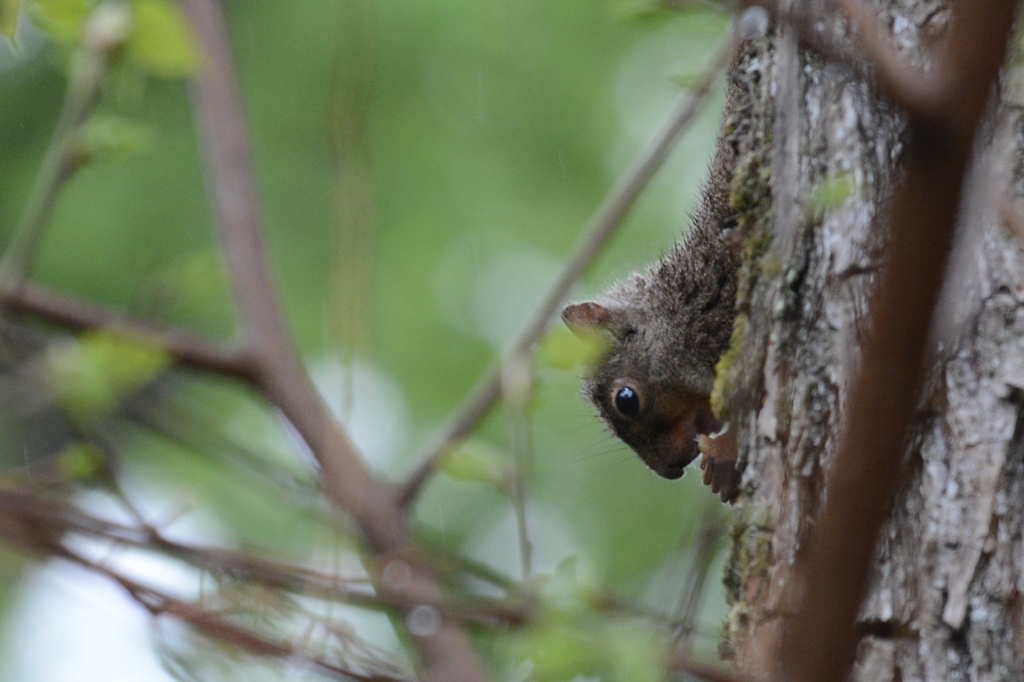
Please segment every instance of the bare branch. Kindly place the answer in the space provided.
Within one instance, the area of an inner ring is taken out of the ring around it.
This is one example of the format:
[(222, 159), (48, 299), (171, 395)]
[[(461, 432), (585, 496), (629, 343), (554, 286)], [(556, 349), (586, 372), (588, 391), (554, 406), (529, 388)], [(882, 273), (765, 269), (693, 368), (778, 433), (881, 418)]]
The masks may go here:
[(247, 357), (224, 347), (201, 336), (179, 328), (162, 326), (137, 318), (122, 310), (67, 296), (39, 284), (25, 282), (16, 288), (6, 291), (0, 290), (0, 306), (11, 312), (30, 315), (75, 330), (82, 330), (103, 328), (122, 331), (154, 342), (184, 364), (224, 376), (252, 380), (252, 368)]
[(223, 16), (215, 0), (181, 0), (208, 57), (204, 71), (192, 85), (196, 121), (203, 146), (209, 189), (217, 218), (218, 230), (242, 321), (243, 343), (253, 358), (256, 383), (285, 414), (303, 436), (322, 468), (328, 494), (337, 506), (356, 517), (361, 513), (361, 498), (377, 488), (349, 440), (329, 412), (303, 368), (286, 326), (269, 273), (262, 235), (262, 219), (256, 193), (256, 181), (243, 111)]
[(419, 463), (400, 492), (402, 505), (408, 508), (443, 457), (476, 426), (500, 395), (503, 368), (514, 358), (525, 356), (545, 332), (552, 317), (562, 304), (572, 288), (622, 222), (643, 190), (668, 156), (675, 143), (702, 110), (717, 76), (726, 68), (735, 50), (736, 38), (731, 30), (717, 49), (708, 65), (689, 93), (683, 96), (662, 129), (619, 178), (583, 229), (575, 247), (559, 276), (535, 311), (505, 358), (487, 372), (452, 416), (413, 459)]
[[(365, 577), (341, 578), (307, 568), (269, 560), (238, 551), (197, 546), (172, 541), (151, 528), (148, 542), (136, 545), (145, 548), (159, 548), (187, 562), (227, 575), (315, 598), (341, 602), (376, 610), (392, 610), (422, 605), (422, 601), (411, 601), (398, 594), (376, 594), (371, 588), (369, 579)], [(464, 621), (499, 622), (509, 625), (519, 625), (529, 620), (530, 612), (521, 606), (498, 600), (480, 597), (466, 597), (458, 599), (448, 598), (440, 602), (429, 604), (445, 615)]]
[[(363, 577), (344, 579), (307, 568), (264, 559), (242, 552), (217, 548), (199, 547), (169, 540), (151, 528), (149, 543), (138, 545), (144, 548), (155, 546), (191, 563), (229, 575), (312, 597), (380, 610), (409, 608), (422, 605), (423, 601), (412, 601), (396, 593), (378, 594), (372, 591), (369, 578)], [(531, 617), (526, 607), (494, 599), (479, 597), (462, 597), (429, 604), (445, 615), (464, 621), (499, 622), (509, 625), (520, 625)]]
[[(15, 488), (0, 487), (0, 535), (29, 550), (54, 552), (53, 548), (42, 550), (35, 544), (26, 542), (22, 536), (5, 532), (10, 527), (46, 529), (37, 536), (48, 538), (62, 538), (68, 533), (77, 533), (125, 546), (167, 555), (197, 567), (225, 576), (328, 601), (339, 602), (376, 610), (394, 610), (424, 605), (423, 601), (396, 592), (379, 594), (373, 590), (369, 577), (363, 575), (346, 578), (304, 567), (264, 558), (243, 551), (178, 542), (167, 538), (156, 528), (139, 519), (140, 526), (122, 524), (94, 516), (64, 502), (48, 500)], [(483, 597), (465, 596), (426, 603), (445, 615), (458, 620), (516, 626), (527, 622), (532, 615), (529, 605)]]
[[(180, 0), (208, 57), (205, 70), (193, 84), (193, 107), (203, 146), (211, 198), (215, 207), (219, 233), (237, 299), (247, 346), (252, 348), (259, 386), (298, 431), (321, 467), (321, 478), (330, 501), (353, 518), (382, 572), (389, 562), (412, 551), (407, 522), (390, 487), (370, 475), (346, 434), (332, 416), (304, 370), (286, 326), (270, 279), (261, 236), (261, 217), (257, 199), (255, 177), (237, 79), (224, 16), (216, 0)], [(441, 618), (435, 632), (411, 638), (422, 660), (424, 677), (432, 682), (477, 682), (487, 678), (460, 624)], [(404, 590), (410, 599), (430, 603), (438, 601), (441, 592), (433, 577), (417, 562), (408, 563), (413, 576)], [(383, 594), (394, 590), (379, 579), (376, 586)], [(417, 611), (418, 607), (400, 613), (404, 617)]]
[(302, 660), (318, 671), (340, 680), (355, 680), (359, 682), (410, 682), (406, 679), (379, 673), (363, 673), (342, 667), (310, 652), (302, 650), (286, 642), (272, 640), (267, 636), (228, 620), (221, 613), (171, 596), (160, 590), (143, 584), (107, 566), (91, 561), (79, 554), (65, 548), (61, 556), (107, 577), (122, 586), (130, 596), (154, 616), (168, 615), (187, 623), (204, 635), (231, 645), (252, 654), (286, 660)]
[[(299, 658), (321, 671), (346, 680), (355, 679), (370, 682), (403, 682), (402, 678), (387, 675), (365, 674), (345, 669), (310, 652), (302, 651), (286, 643), (272, 640), (263, 635), (227, 620), (220, 613), (180, 600), (126, 577), (108, 566), (91, 561), (62, 543), (63, 536), (70, 532), (78, 532), (112, 540), (118, 544), (152, 548), (153, 534), (149, 529), (141, 529), (92, 517), (69, 505), (40, 498), (16, 489), (0, 488), (0, 537), (34, 553), (65, 558), (113, 579), (124, 587), (131, 596), (154, 615), (167, 614), (188, 623), (207, 636), (229, 643), (249, 653), (283, 659)], [(251, 569), (269, 567), (255, 559), (255, 563), (243, 562)]]

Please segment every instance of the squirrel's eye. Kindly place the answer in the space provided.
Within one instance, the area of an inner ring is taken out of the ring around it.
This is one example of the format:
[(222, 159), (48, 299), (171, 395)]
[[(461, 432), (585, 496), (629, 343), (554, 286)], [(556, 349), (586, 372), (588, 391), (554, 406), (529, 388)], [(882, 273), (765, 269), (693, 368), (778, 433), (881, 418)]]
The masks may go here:
[(640, 400), (635, 390), (627, 385), (618, 390), (614, 399), (614, 403), (617, 410), (623, 415), (630, 418), (638, 418), (640, 411)]

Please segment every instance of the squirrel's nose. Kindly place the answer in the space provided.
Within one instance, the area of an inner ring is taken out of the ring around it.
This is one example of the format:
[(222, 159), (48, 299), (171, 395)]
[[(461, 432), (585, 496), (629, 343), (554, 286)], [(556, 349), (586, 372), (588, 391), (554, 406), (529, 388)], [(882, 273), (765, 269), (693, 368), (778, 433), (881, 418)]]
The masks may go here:
[(677, 463), (661, 463), (654, 465), (649, 464), (649, 467), (658, 475), (663, 478), (670, 480), (675, 480), (681, 478), (685, 472), (685, 465)]

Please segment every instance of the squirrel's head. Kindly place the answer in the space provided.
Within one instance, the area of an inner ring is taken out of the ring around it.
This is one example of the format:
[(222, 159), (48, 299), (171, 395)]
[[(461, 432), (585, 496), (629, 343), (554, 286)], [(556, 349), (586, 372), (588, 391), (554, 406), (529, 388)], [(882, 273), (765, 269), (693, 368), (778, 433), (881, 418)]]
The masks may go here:
[(584, 376), (583, 393), (596, 407), (602, 418), (614, 433), (631, 447), (649, 467), (662, 477), (673, 479), (681, 477), (685, 467), (698, 456), (697, 435), (717, 432), (721, 427), (710, 407), (709, 398), (711, 375), (697, 363), (688, 362), (686, 350), (666, 347), (664, 330), (639, 307), (609, 300), (578, 303), (567, 306), (562, 313), (562, 319), (573, 332), (586, 338), (602, 338), (606, 346), (604, 355)]

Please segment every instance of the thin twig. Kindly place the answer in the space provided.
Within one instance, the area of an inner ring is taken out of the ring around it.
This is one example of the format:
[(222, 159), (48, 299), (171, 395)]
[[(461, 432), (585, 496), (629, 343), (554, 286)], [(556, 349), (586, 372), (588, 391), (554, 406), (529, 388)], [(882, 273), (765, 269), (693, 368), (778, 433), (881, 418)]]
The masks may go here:
[[(171, 540), (135, 512), (140, 525), (127, 525), (94, 516), (64, 502), (49, 500), (16, 488), (0, 487), (0, 535), (33, 551), (39, 551), (35, 545), (27, 545), (19, 535), (3, 532), (9, 527), (47, 529), (40, 537), (62, 538), (69, 533), (77, 533), (123, 546), (168, 555), (191, 565), (226, 576), (327, 601), (339, 602), (376, 610), (393, 610), (424, 605), (423, 600), (411, 598), (399, 592), (375, 593), (367, 576), (345, 578), (227, 548), (203, 546)], [(510, 626), (522, 625), (531, 618), (531, 608), (527, 605), (480, 596), (464, 596), (426, 603), (447, 616), (466, 622), (499, 623)]]
[(65, 547), (58, 555), (104, 576), (119, 584), (138, 603), (154, 616), (168, 615), (187, 623), (208, 637), (224, 642), (252, 654), (275, 658), (285, 661), (305, 660), (309, 666), (340, 680), (363, 682), (409, 682), (408, 678), (401, 678), (381, 673), (363, 673), (342, 667), (310, 652), (301, 650), (285, 642), (272, 640), (268, 636), (225, 619), (221, 613), (171, 596), (165, 592), (139, 582), (106, 565), (97, 563)]
[(697, 627), (697, 622), (711, 565), (715, 557), (715, 547), (723, 535), (724, 527), (721, 519), (718, 500), (712, 497), (706, 506), (701, 523), (691, 544), (690, 553), (691, 560), (685, 578), (674, 622), (675, 644), (683, 650), (689, 650), (690, 640)]
[(529, 357), (521, 356), (510, 361), (505, 369), (502, 382), (505, 392), (505, 403), (508, 407), (509, 443), (512, 459), (511, 501), (515, 515), (518, 541), (520, 552), (522, 580), (528, 580), (532, 572), (532, 561), (533, 547), (529, 536), (526, 512), (526, 478), (528, 474), (531, 448), (529, 404), (532, 392), (533, 368)]
[(619, 178), (583, 229), (575, 247), (559, 276), (535, 311), (506, 356), (486, 373), (451, 417), (413, 459), (418, 463), (400, 492), (403, 507), (410, 506), (443, 457), (476, 426), (500, 395), (502, 370), (510, 359), (526, 355), (546, 330), (550, 321), (572, 288), (619, 226), (643, 190), (668, 156), (675, 143), (704, 107), (716, 78), (727, 66), (735, 50), (736, 40), (731, 30), (715, 52), (709, 64), (690, 92), (682, 97), (662, 129)]
[(438, 539), (426, 536), (421, 532), (417, 537), (424, 559), (428, 561), (434, 566), (436, 571), (447, 574), (460, 573), (479, 581), (485, 582), (510, 594), (515, 594), (521, 586), (517, 582), (479, 561), (473, 560), (461, 555), (453, 555)]
[(25, 212), (15, 231), (14, 236), (0, 263), (0, 289), (10, 291), (16, 289), (29, 274), (35, 261), (50, 216), (60, 191), (79, 165), (78, 131), (93, 110), (99, 91), (101, 79), (107, 65), (109, 45), (82, 48), (73, 61), (67, 94), (60, 116), (29, 198)]
[[(143, 549), (156, 547), (192, 564), (230, 576), (314, 598), (345, 603), (375, 610), (392, 610), (422, 605), (422, 601), (411, 601), (396, 593), (378, 594), (373, 591), (368, 577), (341, 578), (303, 567), (281, 563), (232, 550), (196, 546), (169, 540), (154, 529), (150, 529), (150, 541), (136, 545)], [(461, 620), (519, 625), (527, 621), (531, 615), (523, 606), (484, 597), (462, 597), (429, 604), (443, 614)]]
[(264, 456), (225, 432), (222, 427), (212, 422), (202, 410), (196, 408), (194, 398), (188, 396), (186, 387), (174, 382), (179, 378), (171, 375), (162, 381), (160, 398), (154, 402), (146, 401), (130, 402), (123, 407), (127, 415), (142, 425), (194, 451), (220, 459), (225, 464), (272, 488), (298, 508), (325, 517), (329, 511), (317, 481), (303, 479), (270, 461)]
[[(392, 610), (423, 605), (421, 600), (410, 600), (396, 593), (378, 594), (373, 591), (368, 577), (340, 578), (304, 567), (290, 565), (257, 557), (239, 551), (202, 547), (171, 541), (152, 528), (150, 543), (138, 545), (143, 548), (156, 546), (190, 563), (231, 576), (315, 598), (346, 603), (376, 610)], [(445, 615), (465, 621), (498, 622), (508, 625), (518, 625), (527, 621), (531, 615), (524, 607), (504, 601), (483, 597), (462, 597), (429, 604)]]
[(111, 55), (128, 39), (131, 28), (130, 9), (118, 3), (100, 3), (86, 18), (81, 29), (80, 43), (71, 60), (67, 92), (60, 116), (29, 199), (26, 211), (0, 264), (0, 289), (10, 290), (20, 285), (30, 273), (38, 253), (47, 224), (59, 193), (68, 179), (85, 159), (84, 152), (79, 145), (79, 135), (82, 126), (91, 114), (98, 98), (101, 82)]
[(361, 498), (375, 488), (369, 474), (341, 427), (336, 423), (303, 368), (287, 328), (270, 275), (262, 235), (262, 218), (256, 191), (255, 173), (225, 21), (216, 0), (181, 0), (209, 59), (193, 86), (194, 111), (205, 160), (207, 181), (217, 220), (217, 227), (242, 323), (243, 345), (252, 356), (256, 383), (286, 415), (303, 437), (321, 466), (329, 498), (343, 510), (358, 517)]
[(246, 356), (199, 335), (180, 328), (163, 326), (140, 319), (120, 309), (71, 297), (36, 283), (25, 282), (16, 288), (0, 292), (0, 307), (12, 312), (30, 315), (77, 331), (91, 329), (109, 329), (123, 332), (151, 341), (166, 351), (181, 363), (223, 376), (251, 380), (253, 370)]

